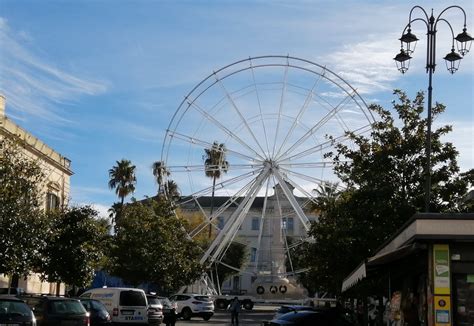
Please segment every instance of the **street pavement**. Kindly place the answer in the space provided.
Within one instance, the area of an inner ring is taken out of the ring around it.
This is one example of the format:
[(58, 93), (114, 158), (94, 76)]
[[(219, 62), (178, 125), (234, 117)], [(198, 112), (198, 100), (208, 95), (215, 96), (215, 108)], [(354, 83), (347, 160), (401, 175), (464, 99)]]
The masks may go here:
[[(252, 311), (248, 311), (243, 309), (239, 316), (239, 325), (247, 325), (260, 326), (264, 323), (262, 322), (271, 320), (278, 306), (264, 306), (256, 305)], [(216, 310), (214, 316), (208, 321), (204, 321), (202, 318), (194, 317), (189, 321), (179, 320), (177, 321), (176, 326), (188, 326), (192, 325), (209, 326), (223, 325), (230, 326), (231, 324), (231, 316), (229, 311), (221, 310)]]

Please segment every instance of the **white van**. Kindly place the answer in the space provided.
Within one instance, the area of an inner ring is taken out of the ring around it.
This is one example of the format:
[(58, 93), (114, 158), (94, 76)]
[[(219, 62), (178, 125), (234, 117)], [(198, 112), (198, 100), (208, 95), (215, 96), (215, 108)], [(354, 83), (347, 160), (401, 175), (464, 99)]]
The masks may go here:
[(148, 305), (146, 296), (144, 291), (140, 289), (130, 288), (115, 288), (111, 287), (109, 288), (99, 288), (91, 289), (83, 293), (79, 298), (89, 298), (97, 300), (103, 303), (111, 316), (113, 323), (128, 323), (136, 325), (139, 324), (148, 324), (147, 307)]

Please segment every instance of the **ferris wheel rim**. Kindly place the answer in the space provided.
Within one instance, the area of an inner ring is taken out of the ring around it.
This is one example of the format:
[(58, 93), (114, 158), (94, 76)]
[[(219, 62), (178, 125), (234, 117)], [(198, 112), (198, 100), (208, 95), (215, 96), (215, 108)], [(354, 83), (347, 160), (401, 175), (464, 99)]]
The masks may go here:
[[(291, 56), (275, 55), (268, 55), (264, 56), (250, 57), (249, 58), (236, 61), (221, 68), (210, 74), (199, 82), (184, 98), (175, 112), (169, 124), (165, 134), (165, 140), (162, 147), (161, 158), (163, 162), (168, 162), (169, 158), (169, 153), (174, 137), (186, 138), (190, 146), (196, 141), (203, 145), (205, 141), (191, 135), (180, 134), (178, 130), (181, 121), (187, 112), (202, 95), (221, 81), (247, 70), (252, 70), (252, 74), (255, 69), (270, 67), (286, 67), (286, 69), (299, 69), (326, 79), (328, 82), (332, 83), (341, 89), (346, 95), (343, 101), (354, 101), (361, 110), (369, 122), (373, 123), (375, 120), (365, 101), (351, 85), (340, 76), (324, 66), (318, 64), (309, 60)], [(257, 149), (254, 154), (258, 157), (253, 157), (247, 156), (247, 159), (252, 159), (255, 164), (248, 164), (249, 169), (256, 173), (259, 171), (258, 166), (264, 167), (269, 161), (268, 157), (259, 154)], [(301, 179), (305, 177), (311, 178), (311, 176), (302, 174), (295, 175), (295, 171), (290, 171), (293, 163), (283, 163), (281, 169), (284, 172), (292, 175)], [(253, 65), (253, 61), (263, 60), (265, 59), (287, 59), (287, 64), (278, 63), (262, 64)], [(226, 69), (247, 62), (250, 65), (226, 74)], [(202, 172), (202, 168), (190, 165), (172, 165), (173, 168), (194, 169)], [(290, 60), (300, 63), (307, 64), (319, 69), (318, 71), (294, 64), (289, 63)], [(212, 78), (217, 79), (202, 90), (199, 88)], [(211, 213), (204, 226), (212, 225), (213, 214)], [(288, 180), (291, 184), (291, 178), (280, 175), (278, 179), (280, 182)], [(275, 160), (280, 160), (281, 156), (278, 155), (284, 146), (282, 144), (277, 153)], [(295, 157), (309, 155), (308, 152), (298, 152)], [(330, 106), (334, 112), (328, 112), (336, 116), (338, 114), (337, 109)], [(293, 182), (292, 186), (304, 194), (303, 189), (298, 189), (298, 186)], [(326, 76), (326, 73), (334, 77), (336, 81)], [(239, 152), (235, 152), (236, 155), (244, 155), (244, 153)], [(342, 127), (343, 130), (351, 130), (346, 125), (346, 128)], [(203, 196), (204, 188), (198, 196)], [(295, 195), (285, 195), (289, 199)], [(212, 261), (220, 263), (219, 258)], [(314, 151), (320, 151), (320, 148), (315, 148)], [(197, 202), (193, 195), (191, 195), (192, 199)], [(263, 119), (263, 115), (260, 113), (260, 119)], [(205, 191), (210, 192), (210, 186)], [(251, 196), (255, 199), (256, 193)], [(285, 274), (294, 274), (294, 271)], [(342, 84), (348, 88), (341, 87), (341, 84)], [(293, 157), (286, 158), (290, 161)], [(277, 122), (280, 123), (280, 115)], [(245, 118), (242, 124), (246, 124)], [(233, 134), (227, 134), (228, 138)], [(207, 146), (212, 145), (208, 141)], [(314, 136), (310, 133), (308, 137)], [(262, 153), (265, 151), (260, 147)], [(230, 152), (234, 151), (231, 147)], [(322, 162), (323, 165), (328, 162)], [(243, 173), (238, 176), (244, 176)], [(282, 104), (283, 100), (281, 100), (280, 105)], [(301, 141), (305, 142), (306, 138)], [(258, 141), (255, 142), (260, 146)], [(285, 164), (288, 166), (284, 169)], [(308, 163), (313, 165), (316, 163)], [(201, 92), (194, 94), (197, 91)], [(276, 152), (274, 147), (273, 152)], [(225, 251), (227, 248), (221, 250)], [(255, 86), (257, 85), (254, 80)], [(363, 129), (361, 132), (365, 132)], [(256, 116), (259, 117), (258, 113)]]

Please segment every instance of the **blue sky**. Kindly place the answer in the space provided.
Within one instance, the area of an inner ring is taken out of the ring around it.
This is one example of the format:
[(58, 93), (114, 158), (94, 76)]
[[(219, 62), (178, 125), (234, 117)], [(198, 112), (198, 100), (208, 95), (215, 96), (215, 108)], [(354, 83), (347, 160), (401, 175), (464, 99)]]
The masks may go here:
[[(130, 159), (137, 167), (137, 183), (136, 198), (154, 194), (156, 189), (151, 172), (151, 163), (160, 159), (166, 128), (184, 97), (195, 85), (214, 71), (237, 60), (268, 54), (295, 56), (315, 62), (330, 69), (349, 82), (368, 103), (379, 103), (389, 109), (394, 87), (406, 90), (410, 96), (427, 88), (428, 77), (425, 71), (425, 27), (419, 24), (413, 26), (413, 31), (420, 39), (409, 70), (404, 76), (398, 72), (392, 59), (399, 50), (399, 39), (414, 1), (268, 1), (156, 1), (142, 0), (52, 1), (0, 0), (0, 90), (7, 98), (7, 116), (71, 160), (74, 174), (71, 180), (71, 198), (74, 203), (93, 204), (103, 212), (116, 200), (114, 192), (107, 188), (108, 171), (120, 158)], [(447, 105), (447, 112), (433, 124), (451, 123), (455, 130), (448, 138), (460, 151), (459, 162), (463, 171), (474, 166), (474, 154), (472, 143), (474, 136), (474, 49), (462, 60), (460, 70), (452, 77), (446, 70), (442, 58), (450, 49), (450, 31), (446, 24), (438, 28), (437, 67), (433, 83), (434, 100)], [(469, 33), (473, 35), (474, 8), (471, 0), (453, 2), (439, 1), (418, 1), (427, 10), (433, 8), (436, 15), (448, 5), (457, 4), (466, 9)], [(461, 12), (452, 10), (445, 15), (457, 34), (461, 31), (463, 22)]]

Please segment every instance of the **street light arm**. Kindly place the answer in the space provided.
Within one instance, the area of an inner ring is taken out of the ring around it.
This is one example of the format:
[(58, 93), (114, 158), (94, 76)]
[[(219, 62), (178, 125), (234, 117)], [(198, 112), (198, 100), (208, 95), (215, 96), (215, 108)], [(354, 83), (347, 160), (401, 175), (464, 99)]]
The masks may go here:
[(412, 21), (411, 16), (412, 18), (412, 14), (415, 9), (420, 9), (424, 14), (426, 18), (426, 21), (429, 21), (429, 17), (426, 11), (420, 6), (417, 5), (415, 6), (410, 10), (409, 19), (409, 23), (408, 25), (412, 24), (410, 23), (412, 22), (416, 20), (416, 19)]
[(407, 30), (407, 29), (411, 28), (412, 23), (417, 22), (415, 21), (420, 21), (424, 22), (428, 30), (429, 25), (428, 21), (422, 18), (416, 18), (414, 19), (409, 21), (409, 22), (405, 27), (402, 33), (403, 36)]
[(455, 8), (460, 9), (462, 11), (464, 18), (464, 28), (466, 28), (466, 22), (467, 20), (465, 10), (461, 7), (457, 5), (453, 5), (444, 9), (438, 16), (436, 20), (436, 22), (440, 21), (441, 20), (445, 20), (440, 18), (443, 14), (445, 12), (450, 9)]
[(448, 25), (451, 31), (452, 35), (452, 47), (454, 50), (454, 45), (455, 37), (453, 29), (451, 25), (446, 19), (442, 18), (438, 18), (435, 24), (435, 29), (436, 31), (437, 24), (438, 22), (443, 21)]

